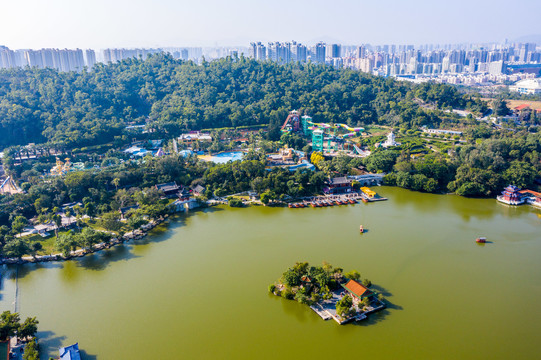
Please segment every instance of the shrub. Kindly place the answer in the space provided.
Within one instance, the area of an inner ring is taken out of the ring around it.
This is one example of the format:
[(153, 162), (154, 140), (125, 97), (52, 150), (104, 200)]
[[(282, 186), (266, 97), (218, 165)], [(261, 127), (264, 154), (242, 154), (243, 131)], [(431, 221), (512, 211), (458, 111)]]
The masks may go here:
[(292, 291), (288, 288), (286, 288), (286, 289), (282, 291), (281, 296), (286, 299), (289, 300), (290, 300), (294, 299), (294, 295)]

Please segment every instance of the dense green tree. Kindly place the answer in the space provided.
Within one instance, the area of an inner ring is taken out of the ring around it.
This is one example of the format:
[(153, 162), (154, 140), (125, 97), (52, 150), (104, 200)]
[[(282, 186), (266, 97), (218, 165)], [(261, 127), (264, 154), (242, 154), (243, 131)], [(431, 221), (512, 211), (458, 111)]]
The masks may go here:
[(355, 280), (359, 280), (361, 278), (361, 274), (356, 270), (352, 270), (352, 271), (345, 273), (344, 276), (349, 279)]
[(33, 339), (27, 343), (24, 349), (23, 358), (22, 356), (23, 360), (39, 360), (39, 346), (36, 339)]
[(25, 255), (30, 254), (32, 251), (27, 242), (19, 238), (14, 239), (6, 242), (2, 250), (5, 257), (12, 258), (20, 258)]
[(4, 311), (0, 316), (0, 341), (5, 341), (8, 337), (13, 336), (16, 334), (20, 326), (20, 317), (18, 313), (12, 313), (9, 311)]
[(353, 303), (352, 299), (350, 295), (346, 295), (336, 303), (336, 311), (338, 315), (342, 317), (346, 317), (350, 315), (356, 311), (353, 307)]
[(31, 317), (29, 317), (25, 319), (25, 320), (20, 326), (17, 333), (18, 337), (22, 339), (33, 338), (37, 332), (37, 326), (39, 322), (36, 318), (36, 317), (29, 318)]

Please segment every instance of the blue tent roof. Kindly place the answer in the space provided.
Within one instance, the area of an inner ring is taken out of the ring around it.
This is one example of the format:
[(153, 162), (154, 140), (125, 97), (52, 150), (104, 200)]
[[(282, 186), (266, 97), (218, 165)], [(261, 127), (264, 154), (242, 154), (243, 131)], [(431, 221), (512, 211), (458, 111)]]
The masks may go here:
[(75, 343), (75, 344), (65, 347), (59, 349), (60, 359), (61, 360), (81, 360), (78, 344), (79, 343)]

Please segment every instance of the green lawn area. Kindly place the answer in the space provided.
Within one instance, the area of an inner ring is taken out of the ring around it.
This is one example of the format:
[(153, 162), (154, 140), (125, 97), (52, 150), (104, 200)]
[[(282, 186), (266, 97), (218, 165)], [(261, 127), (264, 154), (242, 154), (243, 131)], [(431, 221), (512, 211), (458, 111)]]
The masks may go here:
[(366, 125), (368, 126), (364, 126), (365, 131), (364, 129), (363, 135), (372, 136), (387, 134), (390, 130), (388, 128), (382, 127), (375, 125)]
[[(51, 235), (45, 238), (37, 234), (35, 234), (24, 237), (30, 244), (35, 242), (39, 242), (42, 246), (41, 250), (37, 252), (37, 255), (47, 255), (59, 252), (55, 248), (56, 235), (52, 232)], [(59, 231), (59, 235), (69, 231), (63, 230)]]

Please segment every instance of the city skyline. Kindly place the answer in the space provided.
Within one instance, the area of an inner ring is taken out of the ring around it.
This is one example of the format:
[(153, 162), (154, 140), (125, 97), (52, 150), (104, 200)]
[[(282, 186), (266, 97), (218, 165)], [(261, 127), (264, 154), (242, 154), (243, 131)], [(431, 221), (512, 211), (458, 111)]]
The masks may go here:
[(30, 0), (23, 3), (11, 1), (3, 6), (7, 15), (0, 25), (0, 44), (14, 49), (31, 48), (151, 48), (175, 46), (240, 46), (255, 41), (289, 41), (293, 39), (303, 43), (315, 43), (319, 41), (344, 44), (383, 43), (403, 44), (500, 42), (507, 38), (511, 43), (527, 36), (540, 37), (541, 31), (536, 18), (541, 9), (541, 3), (529, 0), (515, 2), (513, 6), (524, 11), (514, 17), (509, 17), (509, 3), (500, 0), (472, 2), (459, 0), (451, 6), (422, 0), (414, 0), (406, 3), (394, 0), (387, 2), (384, 8), (374, 2), (350, 3), (342, 0), (332, 4), (318, 0), (289, 2), (278, 0), (272, 3), (254, 4), (245, 0), (238, 0), (225, 3), (211, 0), (195, 3), (184, 1), (163, 0), (154, 2), (118, 0), (113, 3), (97, 0), (90, 5), (81, 1), (53, 0), (46, 3), (38, 0)]

